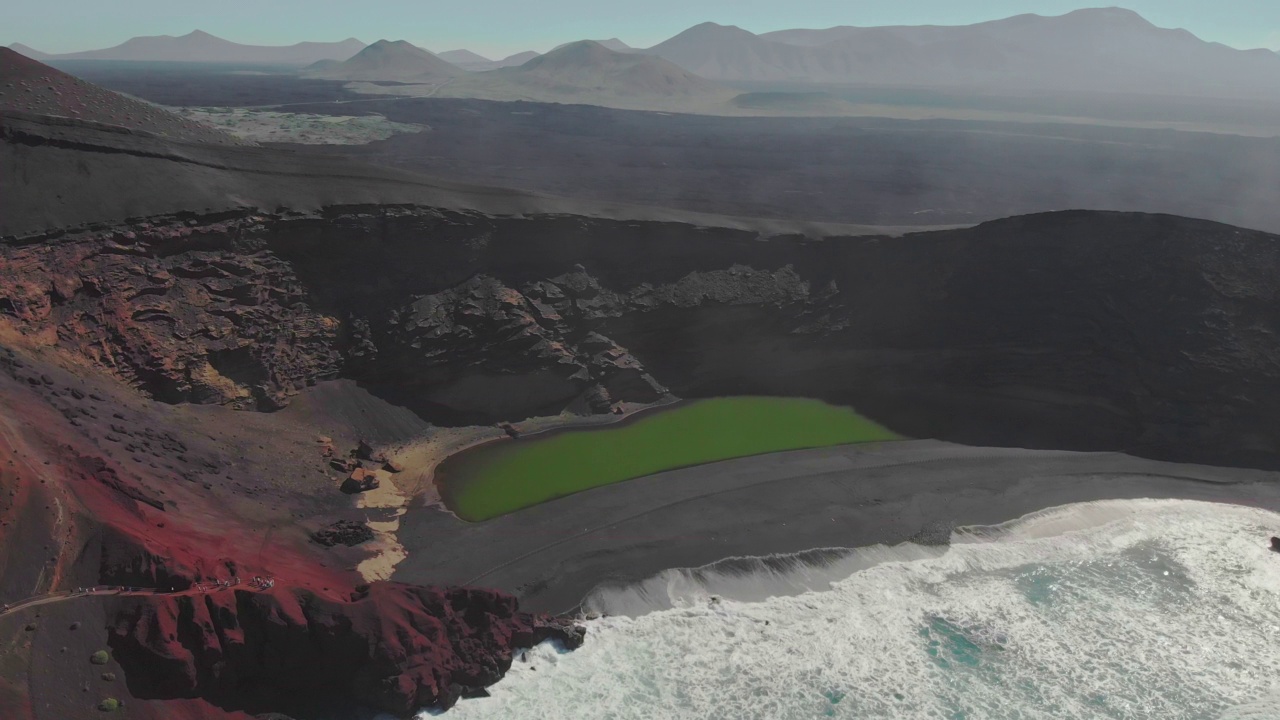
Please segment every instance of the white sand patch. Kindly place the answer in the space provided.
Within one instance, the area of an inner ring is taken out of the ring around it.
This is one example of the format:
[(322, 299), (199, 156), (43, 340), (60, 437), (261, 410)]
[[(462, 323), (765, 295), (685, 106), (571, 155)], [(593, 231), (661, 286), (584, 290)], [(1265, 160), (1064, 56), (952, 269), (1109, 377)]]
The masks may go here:
[(338, 116), (293, 113), (234, 108), (207, 107), (203, 108), (173, 108), (181, 115), (228, 132), (237, 137), (256, 142), (273, 142), (307, 144), (363, 144), (388, 138), (399, 133), (414, 133), (428, 130), (428, 126), (392, 122), (382, 115)]

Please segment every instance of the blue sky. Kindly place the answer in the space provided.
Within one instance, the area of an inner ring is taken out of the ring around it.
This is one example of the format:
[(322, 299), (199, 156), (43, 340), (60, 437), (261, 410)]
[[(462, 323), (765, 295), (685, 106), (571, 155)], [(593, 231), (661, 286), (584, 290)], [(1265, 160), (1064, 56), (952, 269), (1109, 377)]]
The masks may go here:
[[(255, 44), (288, 44), (304, 40), (338, 40), (354, 36), (368, 43), (381, 38), (404, 39), (435, 51), (464, 47), (494, 57), (529, 49), (543, 51), (562, 42), (585, 38), (618, 37), (634, 46), (647, 47), (697, 23), (709, 20), (761, 32), (783, 28), (899, 24), (964, 24), (1029, 12), (1051, 15), (1089, 6), (1077, 0), (716, 0), (450, 0), (221, 0), (43, 0), (8, 4), (0, 31), (0, 45), (18, 41), (47, 52), (64, 52), (112, 46), (136, 35), (183, 34), (197, 28), (234, 41)], [(1243, 48), (1268, 47), (1280, 50), (1280, 0), (1131, 0), (1124, 4), (1162, 27), (1185, 27), (1201, 37)]]

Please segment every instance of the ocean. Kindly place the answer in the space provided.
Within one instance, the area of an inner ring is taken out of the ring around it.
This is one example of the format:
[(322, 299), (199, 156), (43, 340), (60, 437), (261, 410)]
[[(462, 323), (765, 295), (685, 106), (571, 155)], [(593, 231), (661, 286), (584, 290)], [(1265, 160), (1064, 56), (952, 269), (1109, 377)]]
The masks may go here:
[(445, 714), (450, 718), (688, 719), (915, 718), (935, 720), (1128, 719), (1280, 719), (1280, 556), (1267, 548), (1271, 534), (1280, 534), (1280, 515), (1249, 507), (1174, 500), (1138, 500), (1078, 504), (1045, 510), (1002, 525), (956, 529), (949, 549), (906, 546), (826, 551), (788, 558), (739, 559), (696, 570), (672, 570), (635, 586), (599, 589), (586, 604), (608, 615), (588, 622), (587, 643), (573, 653), (545, 644), (527, 652), (486, 698), (464, 700)]

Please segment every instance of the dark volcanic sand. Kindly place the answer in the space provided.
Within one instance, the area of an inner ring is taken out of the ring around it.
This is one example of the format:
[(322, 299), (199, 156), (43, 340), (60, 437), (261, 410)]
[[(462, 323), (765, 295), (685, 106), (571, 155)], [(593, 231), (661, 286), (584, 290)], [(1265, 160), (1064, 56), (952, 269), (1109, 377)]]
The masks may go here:
[(995, 524), (1052, 506), (1093, 500), (1156, 497), (1232, 502), (1280, 510), (1280, 473), (1151, 461), (1116, 453), (1082, 453), (967, 447), (935, 441), (908, 441), (781, 453), (683, 469), (581, 493), (482, 523), (470, 524), (435, 508), (414, 508), (402, 521), (399, 539), (410, 553), (393, 578), (405, 582), (478, 584), (518, 594), (523, 608), (561, 612), (572, 610), (598, 584), (641, 580), (669, 568), (702, 566), (725, 558), (801, 552), (814, 549), (902, 543), (933, 523)]
[(291, 112), (334, 114), (380, 113), (392, 121), (428, 125), (432, 130), (357, 146), (304, 148), (299, 152), (338, 152), (378, 163), (458, 180), (595, 200), (633, 203), (731, 215), (874, 224), (966, 224), (1024, 213), (1081, 208), (1172, 213), (1272, 231), (1280, 229), (1280, 210), (1272, 200), (1280, 183), (1280, 139), (1075, 125), (938, 120), (910, 121), (869, 118), (716, 117), (618, 110), (589, 106), (431, 98), (289, 106)]

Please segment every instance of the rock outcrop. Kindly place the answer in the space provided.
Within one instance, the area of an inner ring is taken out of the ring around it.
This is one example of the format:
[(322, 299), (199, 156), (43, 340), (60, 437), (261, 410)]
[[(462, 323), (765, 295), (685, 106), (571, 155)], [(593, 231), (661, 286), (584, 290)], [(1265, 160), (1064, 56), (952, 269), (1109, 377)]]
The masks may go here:
[(156, 597), (129, 601), (117, 616), (109, 640), (115, 659), (125, 668), (132, 693), (151, 698), (204, 698), (226, 708), (256, 712), (285, 712), (344, 707), (353, 702), (405, 717), (425, 707), (444, 707), (497, 681), (511, 665), (514, 652), (551, 639), (573, 649), (583, 642), (583, 631), (567, 622), (519, 612), (514, 598), (491, 590), (425, 588), (382, 582), (359, 588), (350, 598), (340, 600), (288, 589), (264, 591), (237, 590), (192, 597)]
[(311, 537), (314, 542), (327, 547), (332, 547), (340, 544), (351, 547), (367, 541), (373, 539), (374, 533), (366, 523), (348, 520), (338, 521), (315, 532)]
[(0, 313), (18, 322), (24, 331), (77, 351), (93, 363), (116, 373), (123, 381), (164, 402), (218, 403), (246, 409), (270, 410), (282, 407), (289, 395), (317, 380), (336, 376), (341, 363), (335, 347), (339, 323), (308, 308), (306, 291), (285, 263), (264, 250), (254, 217), (242, 217), (224, 222), (188, 223), (173, 219), (163, 224), (144, 223), (111, 231), (81, 233), (46, 243), (0, 246)]
[(513, 414), (517, 417), (540, 413), (555, 413), (570, 405), (591, 412), (606, 412), (614, 398), (638, 402), (654, 402), (667, 392), (629, 351), (590, 328), (595, 319), (624, 311), (622, 298), (601, 288), (597, 281), (582, 271), (513, 288), (490, 276), (476, 276), (458, 286), (418, 298), (370, 323), (382, 330), (376, 339), (377, 353), (367, 367), (371, 381), (413, 392), (417, 397), (480, 420)]

